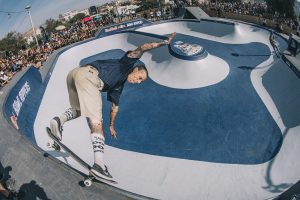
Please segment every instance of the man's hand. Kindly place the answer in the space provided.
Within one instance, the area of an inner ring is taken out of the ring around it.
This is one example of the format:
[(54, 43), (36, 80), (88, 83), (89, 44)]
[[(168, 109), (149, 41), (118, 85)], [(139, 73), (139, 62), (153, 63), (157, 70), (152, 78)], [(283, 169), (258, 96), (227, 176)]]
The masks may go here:
[(167, 40), (168, 44), (170, 44), (172, 40), (173, 40), (176, 35), (176, 32), (172, 33), (171, 35), (169, 35)]
[(117, 133), (114, 128), (114, 126), (111, 126), (109, 127), (110, 131), (111, 137), (117, 139)]

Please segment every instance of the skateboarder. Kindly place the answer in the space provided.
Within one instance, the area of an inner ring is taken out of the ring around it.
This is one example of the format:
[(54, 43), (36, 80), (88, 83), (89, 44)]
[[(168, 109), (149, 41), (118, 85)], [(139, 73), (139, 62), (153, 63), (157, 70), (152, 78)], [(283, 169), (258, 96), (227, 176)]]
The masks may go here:
[(280, 50), (277, 45), (277, 43), (275, 39), (275, 35), (274, 31), (271, 31), (269, 38), (270, 44), (271, 44), (273, 48), (275, 53), (277, 56), (278, 58), (280, 55)]
[(105, 138), (103, 129), (102, 112), (102, 105), (101, 92), (107, 92), (107, 99), (112, 102), (110, 114), (110, 133), (112, 137), (116, 138), (117, 134), (114, 127), (115, 120), (119, 109), (119, 99), (126, 81), (133, 84), (138, 84), (146, 80), (148, 76), (148, 72), (144, 65), (136, 66), (133, 65), (140, 59), (144, 52), (164, 45), (168, 45), (175, 36), (176, 33), (170, 34), (167, 40), (160, 42), (145, 43), (134, 50), (126, 52), (122, 58), (117, 60), (98, 60), (70, 71), (67, 77), (67, 84), (71, 108), (68, 109), (58, 117), (54, 117), (50, 122), (50, 128), (53, 134), (60, 140), (62, 139), (62, 128), (64, 123), (80, 116), (86, 117), (91, 133), (91, 137), (94, 153), (94, 164), (91, 170), (91, 172), (102, 178), (112, 181), (112, 177), (107, 168), (104, 162), (104, 154)]

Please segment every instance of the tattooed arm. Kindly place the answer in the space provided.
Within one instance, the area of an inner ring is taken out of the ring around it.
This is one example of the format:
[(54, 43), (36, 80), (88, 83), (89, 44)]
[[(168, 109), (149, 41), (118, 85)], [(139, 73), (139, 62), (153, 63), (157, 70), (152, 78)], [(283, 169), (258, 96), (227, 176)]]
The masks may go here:
[(146, 43), (140, 46), (136, 49), (132, 51), (128, 54), (128, 57), (135, 58), (140, 58), (143, 54), (146, 51), (166, 45), (170, 44), (170, 43), (175, 36), (176, 34), (176, 32), (175, 32), (170, 35), (169, 35), (168, 39), (160, 42), (154, 42)]

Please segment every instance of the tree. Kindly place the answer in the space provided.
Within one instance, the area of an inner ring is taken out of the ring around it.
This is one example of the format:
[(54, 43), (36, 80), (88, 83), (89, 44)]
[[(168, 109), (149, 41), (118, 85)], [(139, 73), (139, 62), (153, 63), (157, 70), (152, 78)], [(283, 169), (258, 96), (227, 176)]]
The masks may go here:
[(15, 54), (19, 52), (25, 45), (26, 47), (26, 42), (23, 38), (22, 34), (14, 31), (15, 32), (10, 32), (1, 40), (0, 41), (0, 51), (10, 51), (14, 53)]
[(295, 17), (295, 13), (294, 8), (296, 0), (266, 0), (267, 6), (274, 12), (272, 13), (278, 12), (281, 17), (285, 17), (294, 19)]
[(74, 24), (75, 22), (80, 21), (86, 16), (84, 13), (79, 13), (74, 16), (74, 17), (70, 19), (68, 23), (70, 24)]
[(58, 20), (55, 20), (51, 18), (49, 19), (47, 19), (45, 23), (45, 30), (47, 33), (51, 33), (56, 31), (55, 28), (60, 25), (62, 25), (62, 22)]
[(191, 1), (193, 5), (199, 5), (199, 1), (197, 0), (193, 0)]
[(144, 0), (146, 1), (142, 1), (138, 4), (140, 7), (136, 9), (136, 12), (138, 12), (150, 9), (157, 8), (158, 8), (159, 5), (157, 0)]

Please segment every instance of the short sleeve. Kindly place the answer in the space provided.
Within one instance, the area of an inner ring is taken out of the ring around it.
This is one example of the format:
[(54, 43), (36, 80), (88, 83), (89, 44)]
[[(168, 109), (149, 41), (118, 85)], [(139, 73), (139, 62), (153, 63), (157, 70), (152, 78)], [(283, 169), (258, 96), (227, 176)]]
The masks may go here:
[(117, 87), (113, 89), (108, 91), (107, 94), (107, 100), (113, 103), (118, 106), (119, 104), (119, 100), (122, 93), (122, 91), (124, 87), (125, 82), (124, 84), (123, 82), (123, 84), (121, 84)]

